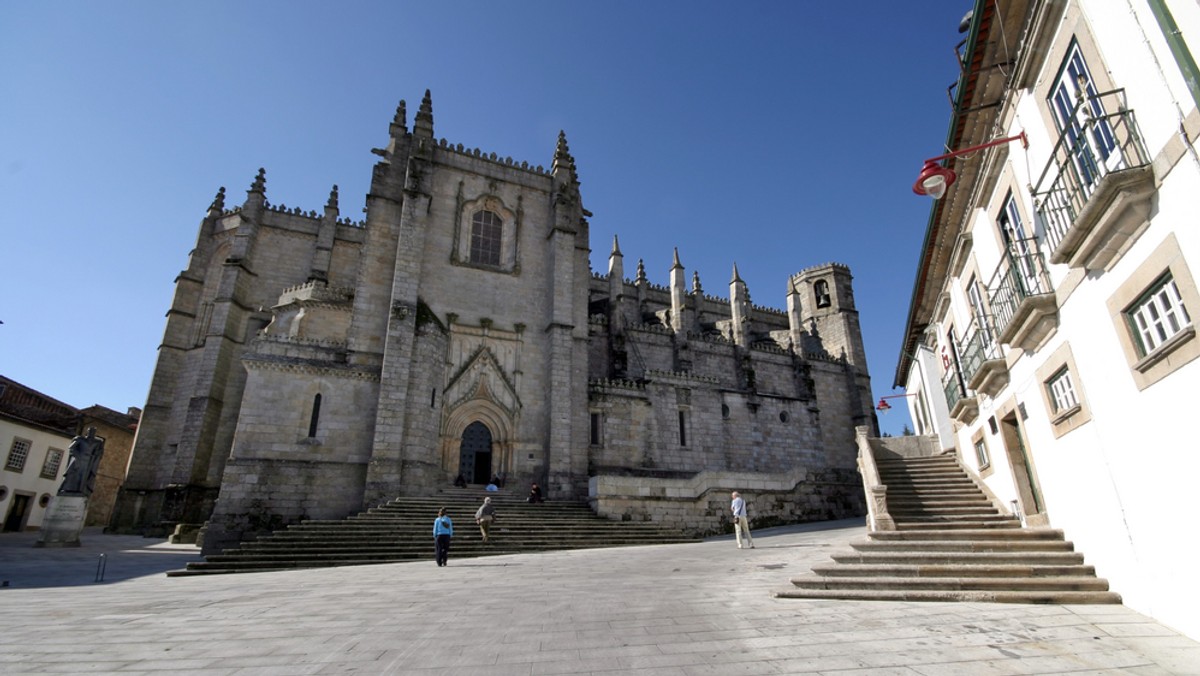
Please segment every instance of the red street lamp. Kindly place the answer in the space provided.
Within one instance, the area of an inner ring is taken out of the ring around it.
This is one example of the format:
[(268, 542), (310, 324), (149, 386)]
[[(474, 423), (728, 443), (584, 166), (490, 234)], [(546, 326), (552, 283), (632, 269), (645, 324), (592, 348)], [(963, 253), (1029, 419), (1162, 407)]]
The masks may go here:
[(943, 160), (1020, 139), (1024, 148), (1028, 149), (1028, 141), (1026, 135), (1023, 131), (1016, 136), (999, 139), (942, 155), (925, 160), (924, 165), (913, 187), (913, 193), (920, 195), (927, 195), (936, 200), (941, 198), (956, 179), (956, 174), (950, 169), (937, 163)]
[(899, 394), (886, 396), (882, 396), (875, 408), (877, 410), (885, 413), (893, 407), (885, 400), (893, 398), (899, 398), (917, 396), (917, 393), (907, 393), (905, 394)]

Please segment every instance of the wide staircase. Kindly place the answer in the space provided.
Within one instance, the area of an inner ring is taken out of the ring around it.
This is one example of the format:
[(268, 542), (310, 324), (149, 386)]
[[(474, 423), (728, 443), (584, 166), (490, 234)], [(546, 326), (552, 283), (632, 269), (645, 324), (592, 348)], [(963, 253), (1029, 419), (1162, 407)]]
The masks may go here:
[[(542, 551), (689, 542), (697, 539), (652, 523), (617, 522), (595, 515), (586, 503), (550, 501), (528, 505), (522, 496), (470, 487), (444, 489), (432, 497), (403, 497), (342, 520), (309, 520), (194, 563), (181, 570), (166, 573), (170, 576), (254, 572), (304, 568), (361, 565), (433, 559), (433, 522), (440, 507), (446, 507), (455, 528), (450, 552), (451, 566), (455, 559)], [(473, 516), (487, 495), (497, 507), (496, 522), (492, 525), (488, 544), (483, 542)]]
[(831, 564), (814, 566), (811, 574), (791, 579), (794, 588), (775, 593), (778, 598), (796, 598), (929, 601), (978, 601), (1031, 603), (1121, 603), (1120, 595), (1109, 591), (1107, 581), (1098, 577), (1059, 529), (1022, 527), (1018, 517), (1001, 513), (951, 454), (930, 457), (875, 459), (881, 482), (887, 486), (887, 505), (898, 529), (870, 531), (865, 539), (851, 543), (853, 549), (833, 554)]

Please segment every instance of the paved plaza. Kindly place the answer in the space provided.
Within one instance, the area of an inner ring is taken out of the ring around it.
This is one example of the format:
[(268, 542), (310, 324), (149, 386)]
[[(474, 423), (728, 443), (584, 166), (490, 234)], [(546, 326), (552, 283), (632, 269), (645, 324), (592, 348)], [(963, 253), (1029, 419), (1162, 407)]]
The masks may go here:
[[(468, 674), (493, 675), (578, 674), (733, 675), (756, 674), (1200, 674), (1200, 645), (1123, 606), (1082, 606), (781, 600), (770, 594), (865, 530), (859, 522), (838, 522), (758, 531), (754, 550), (737, 550), (731, 536), (692, 544), (545, 553), (455, 560), (442, 569), (430, 561), (347, 568), (168, 579), (162, 572), (199, 559), (195, 548), (141, 538), (86, 532), (80, 549), (34, 549), (35, 533), (0, 534), (0, 640), (0, 673), (171, 673), (183, 676), (206, 674)], [(103, 582), (95, 582), (99, 554), (107, 563)], [(460, 537), (478, 537), (467, 524), (459, 524)]]

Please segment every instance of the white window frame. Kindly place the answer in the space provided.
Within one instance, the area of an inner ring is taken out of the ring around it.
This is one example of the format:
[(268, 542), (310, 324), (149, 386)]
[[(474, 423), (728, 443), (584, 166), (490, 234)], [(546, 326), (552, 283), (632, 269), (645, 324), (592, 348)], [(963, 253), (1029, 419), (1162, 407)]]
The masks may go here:
[(1048, 379), (1045, 384), (1052, 404), (1052, 412), (1058, 413), (1079, 407), (1080, 403), (1077, 395), (1070, 371), (1065, 365)]
[(65, 455), (64, 451), (60, 449), (49, 448), (41, 470), (40, 477), (47, 479), (53, 479), (57, 478), (58, 473), (62, 466), (62, 461)]
[(1172, 275), (1168, 272), (1154, 283), (1151, 288), (1129, 307), (1125, 313), (1136, 344), (1143, 358), (1153, 353), (1192, 324), (1192, 321)]
[(990, 455), (988, 452), (985, 439), (982, 436), (974, 441), (974, 448), (979, 469), (982, 470), (991, 466)]
[(30, 452), (32, 448), (32, 441), (18, 437), (13, 439), (6, 461), (4, 468), (7, 471), (22, 473), (26, 464)]

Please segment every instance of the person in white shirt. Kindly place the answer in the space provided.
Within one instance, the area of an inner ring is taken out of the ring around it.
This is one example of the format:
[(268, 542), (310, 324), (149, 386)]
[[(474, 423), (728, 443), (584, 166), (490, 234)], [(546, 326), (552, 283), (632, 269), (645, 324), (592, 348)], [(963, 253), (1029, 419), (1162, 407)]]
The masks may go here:
[(734, 491), (732, 495), (731, 509), (734, 521), (734, 528), (737, 541), (737, 545), (739, 549), (743, 548), (743, 535), (748, 548), (754, 548), (748, 521), (745, 501), (738, 492)]

